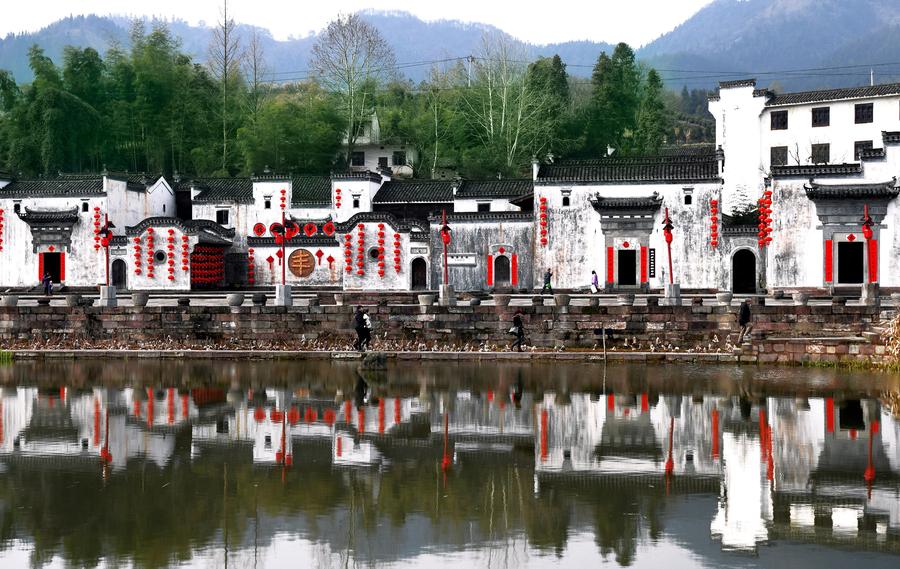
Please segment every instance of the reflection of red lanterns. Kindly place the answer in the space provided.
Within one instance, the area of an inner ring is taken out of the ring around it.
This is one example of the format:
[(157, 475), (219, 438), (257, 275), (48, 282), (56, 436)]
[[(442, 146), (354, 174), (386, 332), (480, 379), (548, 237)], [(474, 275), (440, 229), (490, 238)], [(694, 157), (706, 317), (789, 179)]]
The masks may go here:
[(261, 407), (256, 407), (254, 411), (254, 418), (256, 422), (261, 422), (265, 420), (265, 415), (266, 417), (265, 410)]

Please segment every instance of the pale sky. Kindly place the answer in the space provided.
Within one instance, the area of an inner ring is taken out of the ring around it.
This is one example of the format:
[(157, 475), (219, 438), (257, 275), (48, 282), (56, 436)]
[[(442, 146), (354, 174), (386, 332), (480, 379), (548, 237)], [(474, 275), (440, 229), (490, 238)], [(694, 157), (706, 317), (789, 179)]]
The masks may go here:
[[(582, 39), (612, 42), (625, 41), (635, 47), (645, 44), (683, 22), (711, 0), (431, 0), (229, 0), (229, 9), (236, 21), (269, 29), (276, 38), (301, 37), (320, 29), (339, 12), (346, 13), (367, 9), (407, 11), (425, 20), (450, 19), (491, 24), (523, 40), (533, 43), (548, 43)], [(195, 24), (202, 21), (212, 25), (219, 18), (222, 0), (34, 0), (27, 2), (0, 0), (0, 38), (12, 32), (34, 31), (66, 16), (83, 14), (173, 17)]]

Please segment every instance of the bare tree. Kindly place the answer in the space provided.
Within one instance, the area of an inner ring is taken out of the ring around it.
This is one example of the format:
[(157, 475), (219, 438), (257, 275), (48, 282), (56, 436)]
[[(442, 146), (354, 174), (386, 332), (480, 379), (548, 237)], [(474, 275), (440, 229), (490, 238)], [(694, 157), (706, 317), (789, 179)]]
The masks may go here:
[(378, 31), (356, 14), (340, 16), (328, 25), (313, 47), (311, 67), (318, 75), (318, 79), (326, 89), (338, 95), (347, 126), (347, 159), (348, 165), (364, 121), (370, 118), (372, 113), (372, 92), (385, 79), (394, 74), (395, 62), (393, 51)]
[(246, 105), (251, 121), (255, 120), (264, 103), (269, 91), (264, 79), (270, 70), (266, 60), (261, 30), (253, 27), (243, 59), (243, 68), (247, 83), (247, 94)]
[(474, 68), (474, 77), (471, 87), (465, 90), (462, 99), (468, 126), (486, 149), (493, 153), (496, 162), (511, 170), (532, 156), (542, 155), (547, 149), (554, 126), (548, 118), (548, 106), (552, 103), (549, 93), (530, 82), (526, 63), (527, 56), (521, 46), (498, 34), (483, 36), (482, 47)]
[(229, 17), (227, 0), (223, 0), (222, 18), (213, 31), (209, 52), (208, 64), (212, 74), (221, 85), (222, 93), (222, 134), (223, 138), (222, 157), (222, 170), (227, 172), (228, 160), (228, 149), (229, 127), (228, 113), (229, 109), (229, 93), (239, 78), (241, 59), (240, 41), (236, 29), (236, 24), (233, 18)]

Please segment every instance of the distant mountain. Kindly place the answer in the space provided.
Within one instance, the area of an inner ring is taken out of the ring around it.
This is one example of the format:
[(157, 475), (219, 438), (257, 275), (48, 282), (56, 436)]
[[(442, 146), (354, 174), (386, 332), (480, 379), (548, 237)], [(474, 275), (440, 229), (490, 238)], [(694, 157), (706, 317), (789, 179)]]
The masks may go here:
[[(431, 61), (477, 54), (485, 33), (497, 33), (515, 39), (493, 26), (452, 21), (425, 22), (407, 13), (397, 12), (366, 12), (364, 17), (379, 30), (393, 47), (398, 63), (411, 63)], [(34, 44), (40, 45), (54, 62), (61, 63), (64, 46), (92, 47), (103, 53), (113, 44), (128, 48), (131, 22), (123, 17), (76, 16), (60, 20), (34, 33), (10, 35), (0, 40), (0, 69), (9, 69), (18, 82), (27, 82), (32, 78), (27, 59), (27, 51)], [(285, 80), (305, 77), (312, 47), (316, 39), (315, 35), (281, 41), (274, 39), (267, 31), (263, 31), (263, 46), (274, 77)], [(608, 43), (580, 41), (543, 45), (521, 44), (529, 56), (559, 54), (565, 61), (580, 65), (593, 65), (601, 51), (613, 49)], [(181, 20), (166, 22), (172, 32), (182, 42), (182, 50), (201, 61), (205, 59), (212, 32), (210, 28), (190, 25)], [(404, 66), (401, 73), (417, 82), (425, 78), (429, 71), (429, 65)], [(239, 26), (244, 34), (250, 33), (250, 26)], [(589, 74), (590, 69), (581, 69), (580, 75)], [(149, 29), (153, 22), (147, 21), (144, 25)]]
[[(709, 88), (724, 80), (756, 75), (760, 86), (776, 85), (789, 90), (866, 84), (869, 79), (869, 67), (847, 68), (843, 66), (891, 63), (873, 66), (877, 82), (900, 80), (900, 2), (893, 0), (715, 0), (688, 20), (636, 52), (640, 60), (659, 69), (671, 87)], [(453, 21), (426, 22), (403, 12), (366, 12), (363, 16), (379, 30), (394, 48), (398, 63), (424, 62), (477, 54), (484, 33), (506, 34), (491, 25)], [(60, 64), (64, 45), (89, 46), (103, 52), (115, 43), (127, 48), (130, 22), (123, 18), (89, 16), (67, 17), (35, 33), (10, 35), (0, 40), (0, 68), (10, 69), (20, 83), (31, 79), (26, 50), (37, 42), (53, 60)], [(264, 32), (264, 48), (274, 77), (285, 80), (305, 78), (314, 35), (281, 41)], [(613, 46), (604, 42), (574, 41), (545, 45), (521, 44), (530, 57), (559, 54), (573, 75), (587, 77), (601, 51), (611, 52)], [(202, 62), (206, 56), (212, 30), (178, 21), (167, 23), (175, 36), (181, 39), (183, 50)], [(404, 66), (402, 73), (417, 83), (427, 75), (429, 65)]]
[[(868, 69), (833, 69), (787, 73), (783, 71), (891, 62), (897, 65), (874, 67), (879, 82), (900, 79), (900, 2), (879, 0), (715, 0), (679, 26), (641, 49), (638, 56), (660, 68), (670, 70), (663, 73), (673, 84), (697, 74), (703, 78), (692, 81), (688, 86), (701, 86), (729, 78), (757, 76), (761, 87), (775, 81), (790, 89), (856, 85), (869, 83)], [(686, 73), (685, 71), (700, 71), (705, 73)]]

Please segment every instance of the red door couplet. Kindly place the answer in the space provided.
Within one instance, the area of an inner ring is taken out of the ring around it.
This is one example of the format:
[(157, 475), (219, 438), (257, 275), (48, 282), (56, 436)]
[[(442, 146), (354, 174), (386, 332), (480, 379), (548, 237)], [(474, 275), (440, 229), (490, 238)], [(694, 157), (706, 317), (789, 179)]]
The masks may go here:
[(833, 241), (829, 239), (830, 240), (825, 240), (824, 247), (824, 279), (826, 283), (833, 283)]
[(640, 251), (640, 283), (643, 284), (648, 282), (648, 248), (645, 246), (641, 246)]

